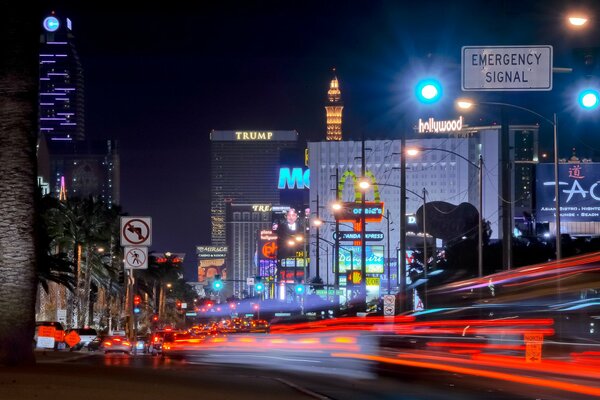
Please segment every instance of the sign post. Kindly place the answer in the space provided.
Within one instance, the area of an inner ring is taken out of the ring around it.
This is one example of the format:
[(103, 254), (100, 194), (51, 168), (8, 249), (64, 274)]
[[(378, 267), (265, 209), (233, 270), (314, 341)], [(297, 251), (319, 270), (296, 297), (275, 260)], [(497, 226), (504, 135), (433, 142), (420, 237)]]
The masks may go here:
[[(148, 248), (152, 243), (152, 221), (151, 217), (133, 217), (127, 216), (120, 219), (120, 241), (125, 253), (124, 262), (125, 273), (129, 269), (127, 295), (128, 311), (130, 316), (129, 321), (129, 336), (132, 342), (135, 343), (137, 325), (133, 302), (135, 285), (134, 269), (148, 269)], [(134, 344), (134, 353), (136, 348)]]
[(385, 295), (383, 296), (384, 316), (389, 317), (393, 317), (395, 314), (395, 295)]
[(553, 68), (553, 47), (548, 45), (539, 45), (535, 46), (462, 46), (461, 63), (462, 68), (461, 81), (463, 91), (551, 91), (553, 84), (552, 78)]

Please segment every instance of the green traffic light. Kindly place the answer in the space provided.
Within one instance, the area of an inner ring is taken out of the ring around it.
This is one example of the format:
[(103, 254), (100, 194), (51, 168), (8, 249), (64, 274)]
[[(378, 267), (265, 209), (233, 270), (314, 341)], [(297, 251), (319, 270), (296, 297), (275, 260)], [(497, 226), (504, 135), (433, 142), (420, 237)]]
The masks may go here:
[(588, 89), (583, 91), (579, 93), (578, 101), (581, 107), (585, 109), (589, 110), (597, 108), (600, 103), (600, 96), (599, 92), (593, 89)]
[(264, 289), (264, 284), (259, 282), (255, 286), (256, 291), (258, 292), (262, 292)]
[(223, 287), (223, 282), (219, 280), (215, 280), (213, 283), (213, 289), (219, 291), (217, 290), (221, 290)]
[(419, 82), (415, 89), (415, 94), (417, 98), (421, 103), (430, 104), (434, 103), (440, 100), (442, 93), (442, 87), (439, 81), (432, 79), (427, 79)]

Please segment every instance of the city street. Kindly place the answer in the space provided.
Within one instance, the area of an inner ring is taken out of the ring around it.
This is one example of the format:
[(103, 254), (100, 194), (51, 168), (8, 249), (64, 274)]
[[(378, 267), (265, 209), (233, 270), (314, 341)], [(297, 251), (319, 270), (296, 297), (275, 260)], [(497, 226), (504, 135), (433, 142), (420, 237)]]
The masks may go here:
[[(103, 354), (99, 352), (37, 352), (38, 366), (32, 369), (0, 370), (0, 398), (5, 399), (26, 398), (49, 389), (57, 399), (79, 398), (83, 390), (90, 399), (129, 398), (141, 392), (147, 399), (200, 395), (216, 399), (259, 398), (280, 399), (303, 398), (332, 399), (578, 399), (594, 398), (570, 391), (551, 389), (535, 384), (524, 384), (508, 381), (504, 378), (488, 379), (469, 374), (442, 370), (439, 366), (464, 366), (458, 357), (453, 363), (441, 353), (404, 350), (400, 352), (389, 349), (378, 354), (330, 352), (315, 350), (280, 349), (267, 351), (234, 349), (223, 346), (182, 352), (175, 358), (146, 355)], [(421, 367), (387, 363), (386, 359), (412, 359), (416, 361), (433, 363), (425, 375)], [(527, 371), (525, 375), (534, 379), (564, 381), (560, 376), (551, 373)], [(512, 366), (487, 368), (481, 366), (476, 368), (512, 376), (520, 375)], [(571, 378), (569, 382), (599, 389), (597, 379), (581, 378), (575, 380)], [(236, 339), (243, 343), (250, 335)], [(435, 367), (435, 353), (441, 362)]]

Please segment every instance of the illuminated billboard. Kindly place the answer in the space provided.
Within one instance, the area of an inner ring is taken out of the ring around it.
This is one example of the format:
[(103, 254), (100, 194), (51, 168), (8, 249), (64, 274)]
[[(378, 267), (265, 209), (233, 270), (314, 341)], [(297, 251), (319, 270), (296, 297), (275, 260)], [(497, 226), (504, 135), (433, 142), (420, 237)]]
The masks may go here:
[[(339, 260), (339, 273), (343, 273), (351, 269), (360, 271), (361, 267), (361, 246), (345, 246), (340, 247)], [(380, 274), (384, 272), (384, 246), (366, 245), (366, 274)]]
[[(600, 163), (588, 163), (570, 164), (559, 164), (559, 187), (560, 217), (562, 222), (585, 222), (600, 221)], [(538, 164), (536, 168), (537, 221), (555, 221), (555, 214), (554, 194), (555, 189), (554, 172), (554, 164)]]
[(215, 275), (221, 275), (222, 280), (227, 278), (227, 271), (225, 258), (227, 257), (227, 246), (197, 246), (196, 250), (198, 259), (198, 282), (204, 285), (208, 285), (212, 280)]
[(306, 189), (310, 188), (310, 169), (303, 170), (302, 168), (292, 168), (282, 167), (279, 172), (278, 185), (278, 189)]

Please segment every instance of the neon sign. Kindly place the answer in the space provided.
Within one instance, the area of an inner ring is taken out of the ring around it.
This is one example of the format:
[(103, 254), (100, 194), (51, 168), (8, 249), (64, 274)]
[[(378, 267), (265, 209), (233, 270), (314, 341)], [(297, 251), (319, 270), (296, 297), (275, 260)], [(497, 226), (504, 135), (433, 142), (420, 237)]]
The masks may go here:
[(235, 132), (236, 140), (272, 140), (273, 134), (273, 132), (269, 131), (264, 132), (254, 131), (237, 131)]
[(426, 122), (419, 118), (418, 125), (418, 133), (437, 133), (454, 132), (461, 131), (463, 126), (463, 117), (461, 116), (456, 120), (447, 120), (437, 121), (433, 118), (429, 118)]
[(57, 18), (51, 16), (44, 19), (43, 24), (44, 29), (49, 32), (53, 32), (57, 30), (59, 28), (60, 24)]
[(310, 172), (309, 168), (304, 171), (300, 168), (280, 168), (279, 178), (278, 183), (278, 189), (301, 189), (310, 188)]

